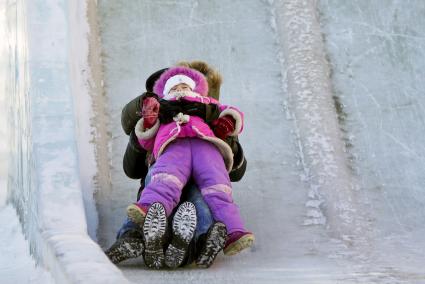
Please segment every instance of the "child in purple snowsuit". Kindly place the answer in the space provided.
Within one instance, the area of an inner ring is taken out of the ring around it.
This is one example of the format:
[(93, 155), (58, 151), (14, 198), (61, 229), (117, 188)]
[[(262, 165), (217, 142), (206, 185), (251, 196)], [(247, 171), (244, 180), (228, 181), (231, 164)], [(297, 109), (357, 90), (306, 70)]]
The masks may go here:
[[(179, 202), (182, 189), (191, 177), (197, 185), (210, 209), (215, 220), (224, 223), (227, 229), (228, 237), (224, 250), (225, 254), (232, 255), (252, 245), (254, 238), (253, 234), (246, 230), (240, 215), (239, 209), (232, 199), (232, 188), (228, 173), (232, 169), (233, 155), (229, 145), (216, 136), (213, 131), (203, 119), (197, 116), (191, 116), (179, 113), (172, 122), (163, 124), (157, 119), (152, 123), (146, 123), (151, 118), (144, 114), (135, 127), (135, 132), (142, 147), (152, 152), (156, 161), (151, 170), (151, 183), (143, 190), (140, 200), (127, 208), (127, 213), (130, 219), (136, 223), (143, 225), (146, 213), (151, 205), (157, 202), (162, 204), (168, 217)], [(206, 104), (216, 104), (220, 110), (220, 117), (234, 122), (234, 131), (229, 135), (237, 135), (243, 130), (243, 113), (233, 107), (222, 105), (216, 100), (208, 96), (208, 84), (203, 74), (193, 69), (185, 67), (175, 67), (165, 71), (155, 83), (154, 91), (161, 99), (169, 101), (183, 101), (198, 102)]]

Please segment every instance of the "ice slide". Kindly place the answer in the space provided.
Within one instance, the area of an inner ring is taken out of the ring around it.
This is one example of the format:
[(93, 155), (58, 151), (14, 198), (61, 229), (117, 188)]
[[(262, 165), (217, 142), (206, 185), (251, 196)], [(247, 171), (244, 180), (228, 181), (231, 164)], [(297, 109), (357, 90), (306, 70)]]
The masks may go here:
[(424, 184), (420, 169), (423, 164), (420, 130), (424, 127), (419, 83), (418, 70), (425, 64), (422, 56), (424, 20), (419, 20), (411, 27), (408, 15), (425, 6), (419, 1), (403, 7), (393, 0), (388, 11), (380, 12), (383, 2), (370, 5), (365, 1), (342, 4), (336, 1), (139, 1), (135, 3), (119, 2), (99, 2), (98, 10), (103, 58), (105, 89), (108, 105), (110, 140), (110, 192), (105, 199), (97, 199), (99, 212), (99, 241), (104, 247), (113, 242), (115, 232), (124, 218), (124, 208), (134, 196), (138, 183), (126, 178), (119, 165), (127, 140), (120, 127), (119, 117), (122, 106), (143, 90), (144, 81), (150, 73), (180, 60), (202, 59), (217, 67), (223, 75), (222, 101), (239, 106), (246, 114), (246, 128), (241, 137), (250, 164), (245, 178), (234, 186), (234, 196), (240, 207), (248, 228), (257, 234), (257, 242), (253, 249), (234, 257), (220, 257), (210, 270), (152, 271), (141, 268), (142, 261), (134, 261), (119, 266), (129, 280), (148, 279), (163, 283), (173, 279), (184, 282), (267, 283), (281, 282), (284, 278), (291, 282), (395, 282), (410, 279), (425, 280), (420, 268), (424, 261), (421, 223), (424, 219), (424, 198), (419, 193)]
[[(217, 67), (224, 77), (221, 101), (239, 106), (246, 114), (246, 127), (241, 138), (250, 165), (243, 181), (234, 184), (234, 198), (240, 206), (247, 227), (256, 234), (257, 242), (252, 249), (233, 257), (220, 256), (209, 270), (183, 269), (172, 271), (153, 271), (146, 269), (139, 258), (117, 266), (129, 281), (163, 283), (174, 281), (189, 283), (283, 283), (425, 283), (423, 226), (425, 197), (420, 193), (424, 183), (421, 170), (424, 164), (422, 146), (424, 122), (421, 71), (424, 64), (424, 20), (420, 16), (425, 8), (421, 1), (411, 1), (406, 5), (396, 1), (351, 1), (345, 4), (338, 1), (188, 1), (98, 1), (91, 18), (91, 32), (98, 32), (100, 42), (92, 41), (88, 54), (93, 77), (91, 97), (93, 101), (97, 167), (94, 184), (96, 209), (85, 204), (89, 234), (104, 248), (110, 245), (125, 216), (125, 206), (134, 199), (139, 182), (127, 179), (121, 168), (121, 159), (128, 139), (120, 128), (120, 112), (123, 105), (143, 90), (144, 81), (150, 73), (180, 60), (202, 59)], [(85, 107), (81, 102), (77, 107), (77, 112)]]

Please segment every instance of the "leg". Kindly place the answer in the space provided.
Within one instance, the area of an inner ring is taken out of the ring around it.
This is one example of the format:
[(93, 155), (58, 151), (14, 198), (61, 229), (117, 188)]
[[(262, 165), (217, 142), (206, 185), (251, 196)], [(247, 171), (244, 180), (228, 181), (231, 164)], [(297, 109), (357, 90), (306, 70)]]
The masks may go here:
[(225, 225), (219, 222), (214, 222), (211, 212), (202, 195), (198, 188), (192, 183), (192, 185), (188, 187), (185, 196), (186, 200), (191, 202), (196, 206), (197, 224), (195, 233), (189, 252), (187, 263), (191, 263), (195, 260), (198, 267), (208, 268), (214, 261), (219, 252), (223, 249), (227, 235)]
[(199, 238), (202, 235), (207, 233), (209, 228), (211, 227), (214, 222), (211, 212), (208, 206), (205, 202), (201, 193), (197, 187), (192, 181), (186, 190), (185, 200), (193, 203), (196, 209), (197, 223), (194, 236), (195, 240)]
[(182, 139), (178, 139), (174, 143), (170, 144), (161, 156), (157, 160), (151, 171), (151, 180), (148, 186), (143, 190), (140, 200), (138, 201), (136, 211), (140, 208), (141, 210), (149, 208), (143, 226), (143, 231), (145, 243), (145, 252), (144, 257), (146, 265), (152, 268), (160, 268), (165, 264), (164, 247), (166, 240), (167, 217), (171, 215), (173, 208), (179, 203), (182, 189), (191, 173), (191, 162), (190, 151), (188, 151), (188, 142)]
[(246, 248), (251, 246), (254, 240), (253, 234), (245, 230), (240, 214), (238, 206), (233, 202), (231, 185), (228, 173), (226, 171), (223, 159), (217, 148), (210, 143), (199, 139), (192, 141), (192, 154), (193, 176), (206, 202), (210, 208), (215, 220), (224, 223), (226, 227), (228, 236), (224, 249), (225, 254), (232, 255), (237, 253)]
[(150, 169), (151, 179), (149, 183), (144, 189), (138, 202), (127, 207), (127, 215), (132, 221), (140, 226), (143, 225), (146, 213), (151, 204), (158, 202), (162, 204), (165, 208), (167, 217), (171, 215), (173, 209), (179, 202), (182, 190), (187, 181), (191, 171), (191, 167), (190, 144), (184, 139), (177, 139), (175, 142), (171, 143)]
[(229, 234), (238, 231), (245, 231), (245, 230), (238, 206), (233, 202), (232, 193), (232, 189), (228, 173), (225, 167), (223, 159), (217, 148), (212, 144), (206, 141), (199, 139), (191, 139), (192, 151), (192, 163), (193, 167), (192, 171), (192, 175), (196, 183), (200, 189), (201, 193), (209, 207), (215, 220), (225, 224)]
[[(123, 224), (117, 233), (116, 240), (112, 246), (105, 251), (105, 253), (112, 262), (116, 264), (128, 259), (138, 257), (142, 255), (144, 251), (143, 232), (137, 224), (133, 222), (127, 217)], [(149, 171), (144, 181), (149, 183), (150, 177)], [(139, 190), (139, 192), (145, 187), (142, 185)]]
[(112, 262), (116, 264), (121, 262), (130, 258), (135, 258), (143, 254), (144, 250), (143, 236), (141, 230), (136, 224), (132, 222), (127, 218), (125, 222), (119, 231), (117, 235), (117, 239), (114, 243), (105, 253)]
[(167, 218), (165, 213), (165, 209), (161, 203), (156, 202), (150, 206), (146, 215), (146, 219), (143, 226), (143, 235), (145, 244), (145, 248), (144, 259), (145, 263), (148, 267), (158, 269), (164, 266), (164, 247), (166, 240)]
[(210, 228), (206, 234), (201, 236), (202, 237), (198, 240), (199, 244), (199, 254), (196, 260), (197, 266), (203, 268), (207, 268), (211, 266), (219, 252), (224, 248), (227, 237), (226, 227), (223, 223), (219, 222), (215, 222)]
[(146, 208), (155, 202), (161, 203), (165, 208), (167, 216), (171, 214), (174, 207), (176, 207), (180, 200), (181, 192), (189, 177), (191, 172), (191, 157), (189, 140), (183, 139), (178, 139), (169, 145), (168, 145), (166, 149), (153, 166), (151, 170), (151, 180), (148, 186), (146, 186), (142, 193), (141, 197), (138, 203), (142, 208)]
[[(202, 237), (202, 243), (205, 243), (205, 237), (207, 234), (208, 230), (212, 225), (214, 221), (208, 206), (205, 202), (200, 192), (192, 180), (190, 180), (185, 187), (181, 199), (183, 202), (178, 208), (177, 213), (173, 216), (172, 236), (171, 243), (167, 249), (166, 254), (166, 265), (171, 268), (176, 268), (193, 262), (197, 259), (200, 250), (197, 249), (200, 238)], [(183, 206), (183, 204), (189, 204), (187, 203), (195, 205), (193, 206)], [(189, 237), (184, 238), (183, 235), (188, 235)], [(187, 222), (187, 220), (194, 220), (191, 222)]]
[(170, 268), (176, 268), (182, 265), (187, 255), (189, 245), (193, 238), (197, 221), (196, 213), (196, 209), (193, 203), (186, 201), (185, 200), (178, 208), (173, 217), (172, 226), (172, 237), (171, 242), (168, 247), (165, 254), (165, 264)]

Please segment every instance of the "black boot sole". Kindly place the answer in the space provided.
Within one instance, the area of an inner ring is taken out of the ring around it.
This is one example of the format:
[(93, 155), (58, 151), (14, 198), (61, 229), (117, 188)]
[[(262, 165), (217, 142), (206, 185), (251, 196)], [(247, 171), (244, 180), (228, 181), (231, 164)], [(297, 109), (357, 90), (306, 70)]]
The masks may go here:
[(187, 254), (188, 248), (191, 241), (194, 235), (197, 223), (196, 209), (193, 203), (189, 202), (185, 202), (180, 205), (175, 214), (173, 219), (172, 230), (173, 234), (171, 243), (168, 247), (165, 254), (165, 264), (170, 268), (174, 269), (181, 266)]
[(204, 245), (199, 256), (196, 261), (197, 266), (201, 268), (207, 268), (211, 266), (219, 252), (223, 250), (226, 240), (227, 236), (227, 232), (226, 227), (223, 223), (217, 222), (209, 229)]
[(143, 232), (145, 243), (145, 248), (144, 261), (147, 266), (151, 268), (158, 269), (163, 268), (165, 260), (163, 246), (164, 248), (166, 230), (167, 226), (167, 219), (165, 209), (162, 204), (158, 203), (153, 203), (150, 207), (147, 213), (144, 223), (143, 228)]
[(119, 263), (123, 261), (131, 258), (135, 258), (143, 254), (144, 248), (143, 244), (142, 239), (136, 238), (123, 238), (117, 240), (105, 253), (111, 261), (115, 264)]

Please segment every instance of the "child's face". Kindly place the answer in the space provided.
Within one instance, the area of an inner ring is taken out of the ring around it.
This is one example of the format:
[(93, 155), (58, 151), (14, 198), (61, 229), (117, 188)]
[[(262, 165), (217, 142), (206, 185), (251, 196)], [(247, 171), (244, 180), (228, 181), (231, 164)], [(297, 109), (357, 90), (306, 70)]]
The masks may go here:
[(188, 85), (184, 83), (181, 83), (171, 88), (169, 93), (173, 92), (177, 92), (192, 91), (190, 87), (189, 85), (188, 87)]

